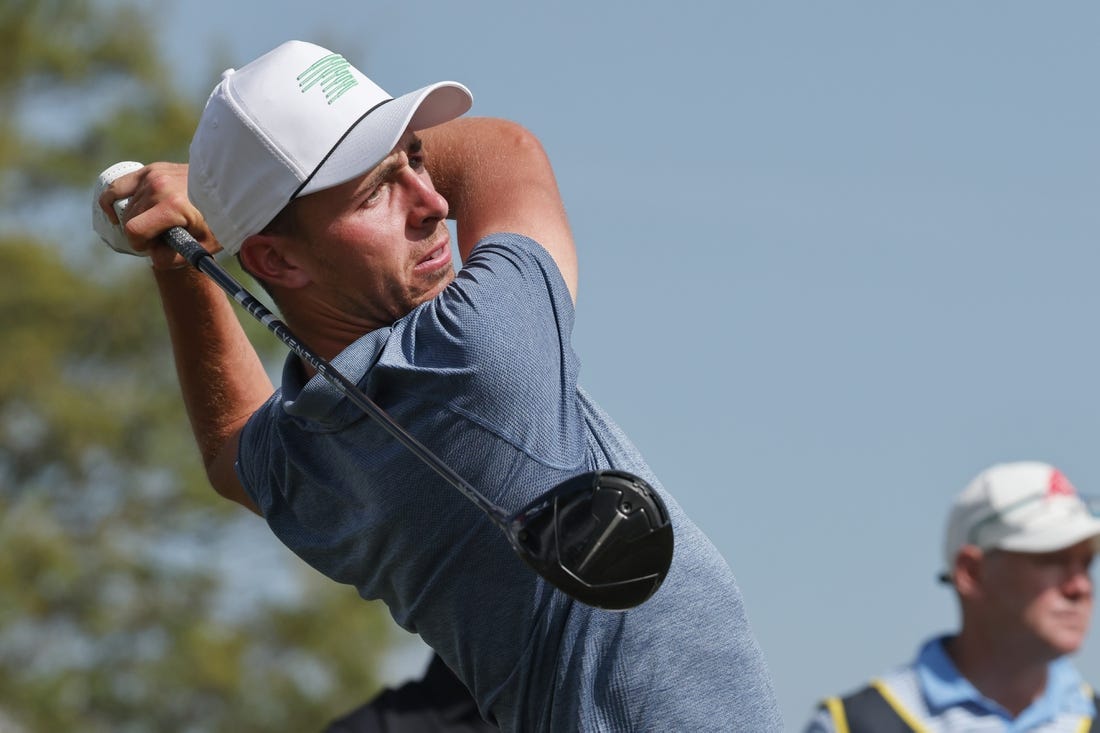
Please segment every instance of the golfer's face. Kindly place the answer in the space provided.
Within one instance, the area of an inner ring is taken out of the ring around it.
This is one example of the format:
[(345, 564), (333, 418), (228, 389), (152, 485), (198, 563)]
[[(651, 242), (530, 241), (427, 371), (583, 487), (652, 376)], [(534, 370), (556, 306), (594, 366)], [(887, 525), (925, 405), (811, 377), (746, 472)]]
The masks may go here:
[(991, 552), (986, 557), (986, 568), (991, 586), (1006, 622), (1011, 621), (1041, 646), (1048, 648), (1054, 657), (1077, 651), (1083, 643), (1088, 630), (1093, 602), (1093, 590), (1090, 572), (1094, 549), (1090, 540), (1056, 552), (1038, 553)]
[(297, 216), (311, 261), (313, 279), (327, 303), (354, 318), (368, 321), (375, 327), (392, 323), (421, 303), (436, 296), (454, 277), (449, 231), (444, 223), (449, 205), (435, 189), (426, 168), (424, 152), (419, 139), (408, 131), (388, 157), (362, 178), (299, 199)]

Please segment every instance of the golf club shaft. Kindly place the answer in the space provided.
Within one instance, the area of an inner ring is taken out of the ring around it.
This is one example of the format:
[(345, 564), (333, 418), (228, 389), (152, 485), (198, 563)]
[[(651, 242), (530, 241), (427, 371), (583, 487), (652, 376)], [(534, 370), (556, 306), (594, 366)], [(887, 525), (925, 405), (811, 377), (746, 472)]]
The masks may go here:
[(161, 237), (194, 267), (208, 276), (297, 355), (306, 361), (356, 405), (442, 478), (463, 494), (501, 528), (507, 529), (508, 515), (478, 491), (395, 421), (360, 389), (330, 364), (298, 340), (288, 327), (224, 268), (182, 227), (173, 227)]
[[(435, 473), (461, 493), (504, 533), (515, 553), (539, 576), (577, 601), (602, 609), (624, 610), (642, 603), (658, 589), (671, 567), (674, 543), (669, 513), (656, 490), (638, 476), (611, 468), (580, 473), (547, 490), (513, 513), (508, 513), (483, 495), (395, 421), (356, 384), (298, 340), (288, 327), (258, 300), (181, 227), (175, 227), (162, 234), (163, 241), (221, 289), (276, 336), (287, 347)], [(115, 179), (143, 168), (139, 162), (122, 161), (106, 169), (99, 175), (93, 197), (93, 228), (114, 251), (135, 255), (149, 254), (133, 248), (116, 222), (98, 205), (106, 189)], [(120, 221), (129, 199), (113, 202)]]

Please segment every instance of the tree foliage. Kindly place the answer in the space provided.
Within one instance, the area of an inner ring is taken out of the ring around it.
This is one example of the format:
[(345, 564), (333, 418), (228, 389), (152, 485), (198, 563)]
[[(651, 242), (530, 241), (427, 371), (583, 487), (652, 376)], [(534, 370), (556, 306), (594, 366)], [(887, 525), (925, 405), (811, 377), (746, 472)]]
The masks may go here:
[[(90, 184), (101, 169), (118, 159), (183, 159), (201, 102), (181, 95), (159, 59), (148, 19), (134, 6), (68, 0), (8, 0), (0, 6), (0, 108), (0, 199), (0, 527), (0, 729), (36, 731), (309, 731), (366, 699), (377, 688), (376, 669), (392, 638), (385, 610), (314, 574), (257, 527), (263, 521), (218, 499), (206, 483), (178, 392), (163, 319), (149, 272), (136, 260), (125, 263), (96, 242), (88, 217)], [(80, 251), (79, 266), (65, 253), (75, 245)], [(65, 241), (41, 233), (57, 229)]]

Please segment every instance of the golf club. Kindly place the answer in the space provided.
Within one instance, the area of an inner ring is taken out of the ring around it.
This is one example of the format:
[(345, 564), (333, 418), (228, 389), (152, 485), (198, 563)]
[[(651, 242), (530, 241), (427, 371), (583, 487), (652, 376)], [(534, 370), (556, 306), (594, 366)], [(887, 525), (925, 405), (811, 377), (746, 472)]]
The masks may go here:
[[(578, 601), (600, 609), (623, 610), (639, 605), (659, 589), (672, 563), (674, 540), (668, 510), (655, 490), (644, 480), (628, 472), (610, 469), (583, 473), (556, 485), (512, 515), (484, 496), (396, 422), (365, 393), (330, 364), (298, 340), (291, 330), (227, 271), (186, 230), (175, 226), (161, 237), (191, 265), (209, 277), (280, 340), (431, 469), (470, 500), (503, 531), (516, 553), (539, 575)], [(118, 163), (100, 174), (93, 196), (93, 226), (107, 244), (116, 250), (129, 251), (116, 243), (122, 229), (110, 221), (97, 204), (101, 192), (116, 178), (141, 166), (135, 162)], [(113, 204), (120, 218), (128, 199), (121, 199)]]

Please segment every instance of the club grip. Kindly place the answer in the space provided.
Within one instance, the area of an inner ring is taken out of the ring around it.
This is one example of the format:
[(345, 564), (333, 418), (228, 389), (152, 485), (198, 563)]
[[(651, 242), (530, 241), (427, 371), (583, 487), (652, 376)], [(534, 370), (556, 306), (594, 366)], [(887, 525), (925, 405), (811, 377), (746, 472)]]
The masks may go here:
[(193, 237), (180, 227), (173, 227), (162, 235), (163, 239), (168, 242), (173, 249), (182, 256), (195, 268), (199, 268), (199, 262), (205, 257), (211, 256)]

